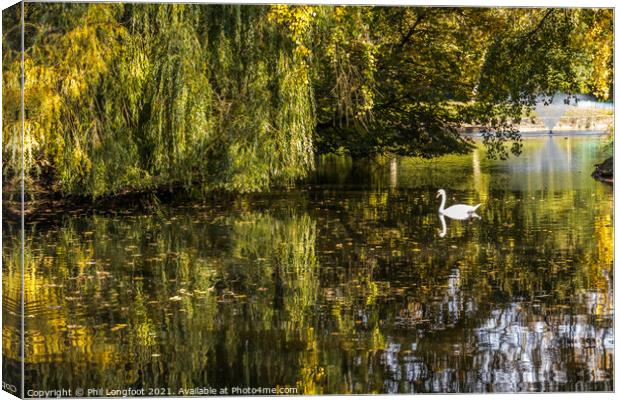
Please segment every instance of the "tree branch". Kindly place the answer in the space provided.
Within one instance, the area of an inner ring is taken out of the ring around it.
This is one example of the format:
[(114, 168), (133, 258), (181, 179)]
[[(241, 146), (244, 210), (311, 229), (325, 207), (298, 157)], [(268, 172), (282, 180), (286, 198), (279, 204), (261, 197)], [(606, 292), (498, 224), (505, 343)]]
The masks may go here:
[(549, 9), (534, 29), (528, 33), (525, 37), (527, 40), (535, 34), (543, 27), (546, 20), (554, 11), (554, 9)]
[(403, 37), (399, 46), (401, 50), (404, 46), (410, 39), (416, 31), (416, 29), (421, 22), (422, 22), (426, 15), (425, 13), (421, 13), (423, 14), (418, 14), (418, 15), (415, 22), (404, 37)]

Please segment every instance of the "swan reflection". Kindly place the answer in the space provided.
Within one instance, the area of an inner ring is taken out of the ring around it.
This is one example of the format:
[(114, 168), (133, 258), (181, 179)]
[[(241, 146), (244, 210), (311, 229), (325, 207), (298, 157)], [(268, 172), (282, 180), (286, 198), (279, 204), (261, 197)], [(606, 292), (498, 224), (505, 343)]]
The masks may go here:
[(479, 215), (474, 212), (475, 213), (470, 213), (465, 216), (461, 218), (453, 218), (449, 216), (439, 213), (438, 215), (441, 223), (441, 232), (439, 233), (439, 237), (444, 238), (447, 233), (447, 227), (445, 219), (446, 217), (453, 219), (459, 220), (478, 219), (482, 219)]

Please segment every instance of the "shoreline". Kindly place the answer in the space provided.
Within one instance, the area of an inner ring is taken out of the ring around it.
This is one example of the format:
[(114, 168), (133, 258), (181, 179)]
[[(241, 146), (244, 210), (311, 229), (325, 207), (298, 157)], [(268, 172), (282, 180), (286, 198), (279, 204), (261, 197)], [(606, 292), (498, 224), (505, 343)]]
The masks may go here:
[[(245, 197), (259, 196), (272, 191), (291, 190), (291, 188), (272, 188), (268, 190), (255, 193), (238, 194), (220, 191), (210, 191), (199, 194), (195, 189), (178, 186), (161, 188), (143, 191), (132, 191), (128, 190), (121, 193), (107, 195), (94, 199), (87, 196), (68, 195), (64, 196), (58, 192), (47, 190), (39, 185), (26, 191), (27, 198), (24, 209), (26, 219), (39, 214), (47, 219), (53, 216), (76, 212), (91, 212), (95, 211), (108, 212), (135, 210), (155, 210), (160, 202), (170, 203), (180, 199), (208, 202), (217, 198), (218, 200)], [(539, 139), (544, 137), (566, 139), (571, 137), (594, 138), (604, 138), (608, 134), (601, 130), (565, 130), (555, 131), (550, 136), (548, 131), (533, 130), (520, 132), (522, 140)], [(3, 224), (20, 217), (20, 202), (14, 200), (15, 191), (3, 185), (3, 199), (2, 203), (3, 215)], [(481, 139), (483, 135), (479, 132), (461, 133), (465, 137), (476, 139)], [(610, 182), (593, 177), (594, 180), (610, 184)], [(292, 188), (298, 188), (297, 183)]]

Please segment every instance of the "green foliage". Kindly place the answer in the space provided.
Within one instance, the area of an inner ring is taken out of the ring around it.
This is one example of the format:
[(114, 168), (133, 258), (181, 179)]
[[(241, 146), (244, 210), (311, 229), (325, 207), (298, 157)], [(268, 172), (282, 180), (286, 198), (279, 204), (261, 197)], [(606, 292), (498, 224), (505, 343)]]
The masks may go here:
[(511, 153), (518, 153), (521, 145), (515, 126), (539, 94), (584, 92), (606, 99), (612, 91), (612, 10), (544, 9), (290, 6), (95, 4), (27, 3), (25, 9), (25, 125), (23, 149), (20, 132), (20, 62), (19, 7), (4, 11), (3, 58), (3, 141), (4, 177), (8, 182), (19, 175), (23, 151), (27, 180), (47, 183), (52, 191), (94, 197), (133, 191), (198, 186), (205, 190), (248, 192), (291, 183), (308, 175), (317, 153), (343, 152), (359, 158), (389, 153), (427, 157), (469, 151), (472, 144), (459, 133), (464, 124), (482, 126), (490, 156), (508, 157), (506, 142), (512, 142)]
[(458, 132), (466, 124), (482, 126), (486, 144), (492, 157), (508, 157), (506, 142), (512, 142), (511, 153), (518, 154), (521, 148), (520, 137), (515, 127), (539, 94), (550, 95), (559, 91), (567, 93), (592, 93), (604, 99), (610, 94), (612, 69), (611, 43), (613, 27), (611, 10), (551, 9), (479, 9), (381, 7), (371, 8), (336, 7), (330, 44), (344, 53), (314, 51), (323, 57), (318, 68), (337, 71), (322, 74), (318, 84), (319, 120), (317, 142), (320, 153), (343, 150), (357, 157), (385, 153), (430, 157), (450, 152), (467, 152), (471, 146)]
[[(461, 17), (451, 9), (387, 8), (362, 8), (336, 8), (336, 18), (353, 21), (345, 25), (349, 29), (338, 28), (334, 37), (335, 47), (346, 54), (346, 62), (338, 52), (326, 53), (338, 70), (331, 83), (342, 95), (337, 96), (336, 105), (322, 108), (322, 127), (325, 132), (318, 141), (323, 151), (332, 151), (342, 146), (354, 156), (363, 156), (389, 152), (406, 155), (431, 156), (455, 151), (460, 152), (469, 150), (468, 143), (457, 132), (457, 127), (463, 122), (459, 112), (461, 99), (466, 99), (475, 82), (468, 74), (470, 64), (459, 62), (460, 49), (471, 45), (471, 38), (454, 29), (454, 20)], [(331, 64), (325, 61), (321, 65)]]
[[(265, 189), (272, 185), (287, 184), (304, 175), (313, 165), (312, 133), (314, 125), (313, 99), (304, 61), (297, 53), (291, 37), (268, 17), (268, 8), (262, 7), (174, 5), (28, 4), (26, 18), (35, 29), (26, 52), (26, 143), (32, 143), (27, 173), (42, 175), (41, 166), (49, 165), (55, 189), (67, 194), (98, 196), (136, 190), (202, 184), (205, 189), (220, 189), (241, 192)], [(18, 131), (9, 123), (4, 130), (6, 154), (19, 153)], [(19, 59), (5, 57), (5, 78), (12, 79), (19, 69)], [(4, 175), (15, 174), (20, 166), (10, 157)], [(19, 104), (19, 100), (6, 102), (4, 109), (12, 112)], [(18, 99), (20, 89), (11, 86), (11, 100)]]
[(505, 158), (507, 154), (503, 139), (514, 139), (513, 152), (517, 154), (520, 150), (519, 136), (513, 125), (520, 122), (522, 115), (530, 114), (538, 96), (542, 95), (551, 98), (555, 93), (562, 92), (570, 95), (578, 93), (591, 93), (602, 99), (608, 99), (613, 85), (612, 79), (613, 61), (610, 42), (613, 38), (613, 12), (608, 9), (520, 9), (509, 12), (505, 10), (497, 11), (504, 15), (501, 33), (493, 35), (491, 44), (487, 51), (481, 73), (476, 102), (474, 109), (479, 118), (487, 128), (484, 132), (485, 142), (493, 154)]

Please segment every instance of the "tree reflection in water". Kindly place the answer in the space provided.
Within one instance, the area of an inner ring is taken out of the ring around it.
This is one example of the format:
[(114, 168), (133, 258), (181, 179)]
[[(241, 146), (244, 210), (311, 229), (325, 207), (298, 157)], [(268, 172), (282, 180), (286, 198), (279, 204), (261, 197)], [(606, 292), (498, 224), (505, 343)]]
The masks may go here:
[[(26, 323), (28, 388), (41, 389), (64, 387), (148, 387), (241, 386), (295, 385), (303, 393), (442, 392), (613, 390), (613, 289), (612, 189), (592, 180), (586, 170), (600, 158), (597, 138), (575, 138), (544, 154), (545, 162), (531, 166), (549, 140), (564, 140), (556, 137), (526, 140), (522, 159), (492, 163), (478, 150), (471, 156), (447, 157), (434, 162), (400, 158), (385, 165), (360, 166), (345, 159), (323, 158), (316, 175), (296, 191), (240, 198), (231, 203), (176, 201), (150, 214), (141, 211), (43, 213), (27, 221)], [(437, 238), (436, 188), (444, 187), (465, 203), (485, 202), (476, 224), (454, 220), (446, 237)], [(19, 282), (15, 225), (5, 220), (3, 279), (10, 284)], [(16, 292), (4, 292), (4, 343), (16, 343), (14, 299)], [(7, 359), (16, 357), (5, 344)]]

